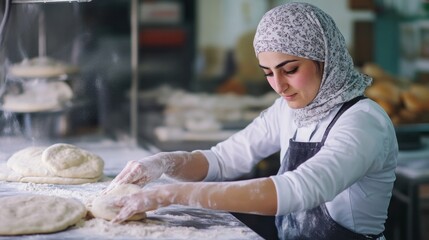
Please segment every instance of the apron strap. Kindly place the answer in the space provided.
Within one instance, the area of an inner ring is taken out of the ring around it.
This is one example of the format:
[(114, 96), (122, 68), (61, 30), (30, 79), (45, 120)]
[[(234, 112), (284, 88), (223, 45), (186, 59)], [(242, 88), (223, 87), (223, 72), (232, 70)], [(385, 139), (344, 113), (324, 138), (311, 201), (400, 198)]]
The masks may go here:
[(321, 143), (324, 145), (326, 139), (331, 129), (334, 125), (335, 123), (344, 112), (356, 103), (361, 100), (366, 98), (368, 97), (363, 96), (360, 96), (356, 97), (347, 102), (345, 102), (337, 113), (334, 118), (330, 123), (324, 133)]

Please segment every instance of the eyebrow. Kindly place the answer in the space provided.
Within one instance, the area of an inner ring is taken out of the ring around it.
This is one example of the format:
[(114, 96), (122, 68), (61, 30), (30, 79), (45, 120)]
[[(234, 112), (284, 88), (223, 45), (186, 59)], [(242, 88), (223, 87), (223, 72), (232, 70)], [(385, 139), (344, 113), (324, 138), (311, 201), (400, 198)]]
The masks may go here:
[[(289, 63), (294, 62), (299, 60), (287, 60), (285, 61), (284, 61), (275, 66), (275, 68), (280, 68)], [(268, 69), (270, 68), (260, 65), (258, 66), (264, 69)]]

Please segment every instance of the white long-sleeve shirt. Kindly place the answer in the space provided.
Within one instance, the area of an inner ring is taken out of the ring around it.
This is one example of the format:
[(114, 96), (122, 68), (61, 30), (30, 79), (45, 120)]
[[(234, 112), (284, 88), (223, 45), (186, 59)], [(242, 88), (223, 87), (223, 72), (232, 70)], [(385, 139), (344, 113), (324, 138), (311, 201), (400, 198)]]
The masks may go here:
[[(343, 113), (331, 130), (322, 148), (316, 155), (299, 166), (296, 170), (275, 176), (271, 176), (276, 188), (278, 206), (277, 215), (285, 215), (294, 211), (309, 209), (319, 205), (325, 203), (332, 218), (341, 225), (355, 232), (369, 234), (377, 234), (383, 231), (394, 181), (398, 151), (398, 147), (394, 128), (389, 118), (382, 108), (370, 99), (365, 99), (358, 102)], [(288, 147), (290, 138), (297, 132), (295, 141), (308, 142), (320, 142), (327, 127), (338, 111), (340, 106), (333, 110), (328, 117), (318, 124), (297, 129), (293, 121), (293, 113), (284, 99), (278, 98), (272, 106), (263, 112), (250, 124), (244, 129), (208, 150), (201, 151), (209, 161), (209, 170), (205, 181), (214, 181), (231, 180), (251, 171), (260, 160), (280, 150), (280, 160), (283, 159)]]

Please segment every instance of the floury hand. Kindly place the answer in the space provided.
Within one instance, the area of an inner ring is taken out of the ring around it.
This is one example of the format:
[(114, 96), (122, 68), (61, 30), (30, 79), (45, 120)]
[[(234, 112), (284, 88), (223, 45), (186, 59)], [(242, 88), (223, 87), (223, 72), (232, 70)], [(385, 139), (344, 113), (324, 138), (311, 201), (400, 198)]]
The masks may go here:
[[(164, 174), (171, 175), (175, 170), (176, 166), (184, 163), (188, 161), (191, 157), (191, 153), (182, 151), (175, 152), (162, 152), (142, 159), (137, 161), (132, 161), (128, 162), (124, 169), (115, 177), (109, 185), (102, 193), (104, 194), (106, 193), (118, 185), (123, 184), (136, 184), (141, 186), (145, 185), (150, 182), (159, 178)], [(181, 177), (179, 176), (171, 176), (174, 177)]]

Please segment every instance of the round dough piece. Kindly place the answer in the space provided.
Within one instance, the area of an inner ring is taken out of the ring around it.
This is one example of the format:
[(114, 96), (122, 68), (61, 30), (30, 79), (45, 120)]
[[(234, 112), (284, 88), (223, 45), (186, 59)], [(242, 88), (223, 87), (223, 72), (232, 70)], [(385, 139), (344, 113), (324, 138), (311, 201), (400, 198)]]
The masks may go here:
[[(90, 211), (94, 217), (101, 218), (108, 220), (114, 219), (121, 209), (111, 205), (112, 201), (121, 197), (138, 192), (141, 188), (137, 185), (131, 184), (121, 184), (114, 188), (105, 195), (100, 196), (94, 199), (90, 207)], [(146, 213), (140, 213), (130, 217), (127, 221), (137, 221), (146, 218)]]
[(104, 165), (104, 161), (98, 156), (94, 154), (70, 144), (59, 143), (51, 146), (45, 149), (42, 154), (42, 161), (48, 168), (52, 172), (56, 175), (61, 177), (78, 178), (95, 178), (101, 176), (103, 172)]
[(36, 84), (33, 82), (24, 82), (22, 86), (24, 91), (20, 94), (5, 94), (2, 107), (3, 110), (14, 112), (29, 112), (52, 111), (56, 111), (60, 110), (69, 103), (73, 97), (73, 92), (71, 88), (67, 83), (63, 82), (55, 81), (56, 82), (48, 81), (40, 81)]
[(69, 65), (57, 60), (51, 58), (45, 57), (37, 57), (30, 59), (24, 59), (21, 63), (14, 64), (9, 67), (9, 73), (14, 76), (18, 77), (31, 78), (47, 78), (56, 77), (60, 76), (64, 74), (69, 74), (76, 73), (78, 70), (76, 66)]
[(0, 212), (0, 235), (14, 235), (33, 234), (57, 232), (75, 224), (86, 215), (86, 209), (83, 203), (75, 199), (43, 195), (24, 194), (24, 195), (9, 196), (0, 198), (1, 205)]

